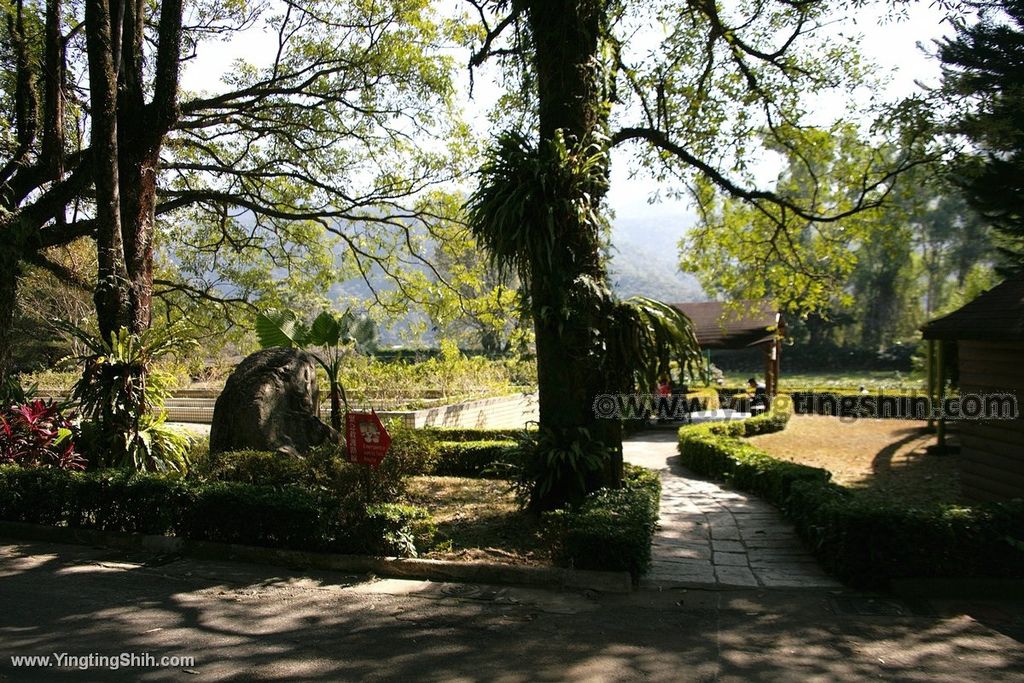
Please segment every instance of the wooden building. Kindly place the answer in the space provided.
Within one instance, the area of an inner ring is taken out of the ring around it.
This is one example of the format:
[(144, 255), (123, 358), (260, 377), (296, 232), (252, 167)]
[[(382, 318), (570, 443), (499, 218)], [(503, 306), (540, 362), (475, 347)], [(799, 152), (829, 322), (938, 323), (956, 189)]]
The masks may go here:
[(769, 301), (741, 301), (729, 303), (711, 302), (676, 303), (672, 305), (683, 312), (692, 321), (697, 340), (703, 350), (725, 349), (732, 350), (758, 348), (762, 349), (765, 365), (765, 388), (769, 396), (776, 396), (781, 366), (781, 349), (785, 328), (784, 322), (778, 310)]
[[(961, 483), (964, 496), (974, 500), (1004, 500), (1024, 496), (1024, 419), (1018, 399), (1024, 399), (1024, 276), (1000, 284), (954, 312), (926, 324), (922, 329), (924, 338), (930, 341), (937, 380), (936, 396), (941, 396), (944, 383), (941, 360), (946, 354), (934, 349), (935, 345), (957, 343), (960, 401), (964, 417), (958, 421), (961, 445)], [(1008, 395), (1013, 397), (1013, 419), (970, 419), (976, 411), (987, 415), (1009, 406)]]

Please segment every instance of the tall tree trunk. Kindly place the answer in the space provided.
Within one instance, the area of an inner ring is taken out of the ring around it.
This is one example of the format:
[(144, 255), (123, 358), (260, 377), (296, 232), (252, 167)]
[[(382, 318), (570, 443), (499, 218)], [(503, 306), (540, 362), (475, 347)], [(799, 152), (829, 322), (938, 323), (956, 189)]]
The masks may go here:
[[(551, 261), (533, 263), (530, 287), (532, 312), (535, 323), (541, 427), (566, 441), (594, 439), (617, 451), (621, 449), (612, 423), (597, 420), (592, 406), (595, 395), (606, 389), (602, 375), (602, 334), (612, 304), (601, 254), (599, 227), (581, 221), (579, 215), (561, 216)], [(597, 140), (596, 134), (606, 133), (608, 116), (601, 48), (607, 33), (607, 0), (532, 0), (525, 3), (535, 47), (534, 54), (539, 103), (539, 135), (542, 148), (560, 133), (571, 143), (589, 143)], [(542, 510), (566, 503), (573, 495), (569, 478), (563, 476), (561, 483), (543, 495), (536, 493), (531, 507)], [(594, 489), (614, 477), (614, 471), (607, 469), (590, 474), (586, 489)], [(590, 188), (589, 200), (596, 210), (605, 193), (603, 182)]]
[[(95, 299), (99, 329), (106, 340), (123, 328), (138, 336), (150, 327), (153, 271), (152, 260), (157, 174), (162, 141), (175, 120), (181, 37), (182, 0), (163, 0), (160, 5), (156, 66), (152, 86), (152, 102), (147, 105), (144, 56), (146, 16), (151, 6), (144, 0), (86, 0), (87, 42), (92, 110), (92, 142), (95, 168), (98, 270)], [(135, 362), (129, 367), (117, 368), (117, 374), (127, 374), (137, 379), (131, 384), (142, 389), (130, 392), (99, 417), (102, 436), (116, 463), (127, 463), (131, 458), (128, 446), (138, 434), (142, 417), (149, 409), (145, 402), (146, 366)], [(115, 385), (113, 391), (124, 391)]]
[(6, 249), (0, 249), (0, 382), (5, 381), (12, 369), (12, 362), (13, 324), (17, 306), (16, 299), (19, 274), (20, 274), (17, 256)]
[(121, 217), (118, 129), (117, 64), (115, 31), (121, 31), (113, 22), (110, 2), (106, 0), (86, 0), (87, 44), (90, 82), (92, 147), (94, 151), (96, 198), (98, 274), (95, 300), (100, 333), (106, 340), (129, 319), (128, 275), (124, 254)]
[(159, 157), (163, 139), (176, 118), (182, 8), (182, 0), (164, 0), (161, 4), (152, 102), (147, 105), (143, 53), (146, 4), (143, 0), (87, 0), (87, 31), (93, 112), (93, 140), (97, 142), (96, 168), (99, 274), (96, 301), (99, 326), (104, 338), (122, 327), (138, 335), (151, 325), (153, 265), (152, 256)]

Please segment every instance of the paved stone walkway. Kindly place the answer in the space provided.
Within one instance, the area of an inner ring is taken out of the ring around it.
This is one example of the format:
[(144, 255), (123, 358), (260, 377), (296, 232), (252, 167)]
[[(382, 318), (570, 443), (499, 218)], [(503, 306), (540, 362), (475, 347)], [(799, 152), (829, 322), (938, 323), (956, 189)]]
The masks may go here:
[(842, 585), (826, 575), (800, 541), (791, 525), (774, 506), (751, 495), (726, 489), (716, 483), (699, 478), (678, 464), (675, 430), (661, 429), (634, 435), (623, 444), (625, 461), (660, 471), (662, 487), (659, 527), (652, 546), (652, 568), (641, 582), (642, 587), (661, 588), (696, 586), (794, 588), (838, 588)]

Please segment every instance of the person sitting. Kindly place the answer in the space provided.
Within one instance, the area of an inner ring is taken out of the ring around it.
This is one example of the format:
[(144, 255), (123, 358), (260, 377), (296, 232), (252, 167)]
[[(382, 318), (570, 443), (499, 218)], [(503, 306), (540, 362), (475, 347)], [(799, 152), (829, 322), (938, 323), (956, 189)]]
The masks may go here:
[(765, 385), (757, 381), (756, 377), (751, 377), (748, 381), (748, 392), (753, 392), (753, 397), (750, 403), (750, 411), (752, 415), (764, 413), (768, 410), (769, 403)]

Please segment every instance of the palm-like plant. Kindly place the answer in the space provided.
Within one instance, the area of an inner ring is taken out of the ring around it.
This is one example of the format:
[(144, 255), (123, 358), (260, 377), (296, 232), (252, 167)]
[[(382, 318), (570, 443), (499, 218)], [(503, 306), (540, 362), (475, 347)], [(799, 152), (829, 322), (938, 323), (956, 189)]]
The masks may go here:
[(631, 374), (634, 384), (649, 389), (657, 384), (659, 376), (667, 371), (672, 360), (676, 361), (692, 376), (698, 376), (707, 382), (706, 371), (692, 323), (684, 313), (669, 304), (645, 297), (635, 296), (621, 303), (616, 347), (619, 365)]
[(166, 327), (150, 329), (135, 335), (122, 326), (106, 340), (73, 324), (63, 321), (54, 321), (54, 326), (76, 341), (85, 350), (75, 359), (84, 364), (83, 376), (73, 387), (72, 399), (95, 430), (93, 465), (112, 467), (125, 467), (146, 471), (186, 471), (188, 464), (186, 458), (191, 439), (166, 427), (163, 405), (169, 394), (167, 378), (154, 370), (154, 364), (160, 357), (193, 349), (197, 341), (185, 335), (186, 321), (179, 321)]
[(347, 410), (347, 399), (339, 378), (343, 359), (349, 353), (357, 351), (369, 351), (375, 344), (375, 328), (370, 318), (356, 318), (349, 309), (339, 314), (328, 311), (321, 312), (309, 326), (305, 325), (293, 310), (276, 310), (258, 314), (255, 325), (256, 334), (263, 348), (276, 347), (300, 348), (306, 350), (317, 346), (317, 352), (312, 354), (327, 375), (330, 388), (331, 412), (331, 425), (337, 431), (341, 431), (341, 403), (345, 403)]

